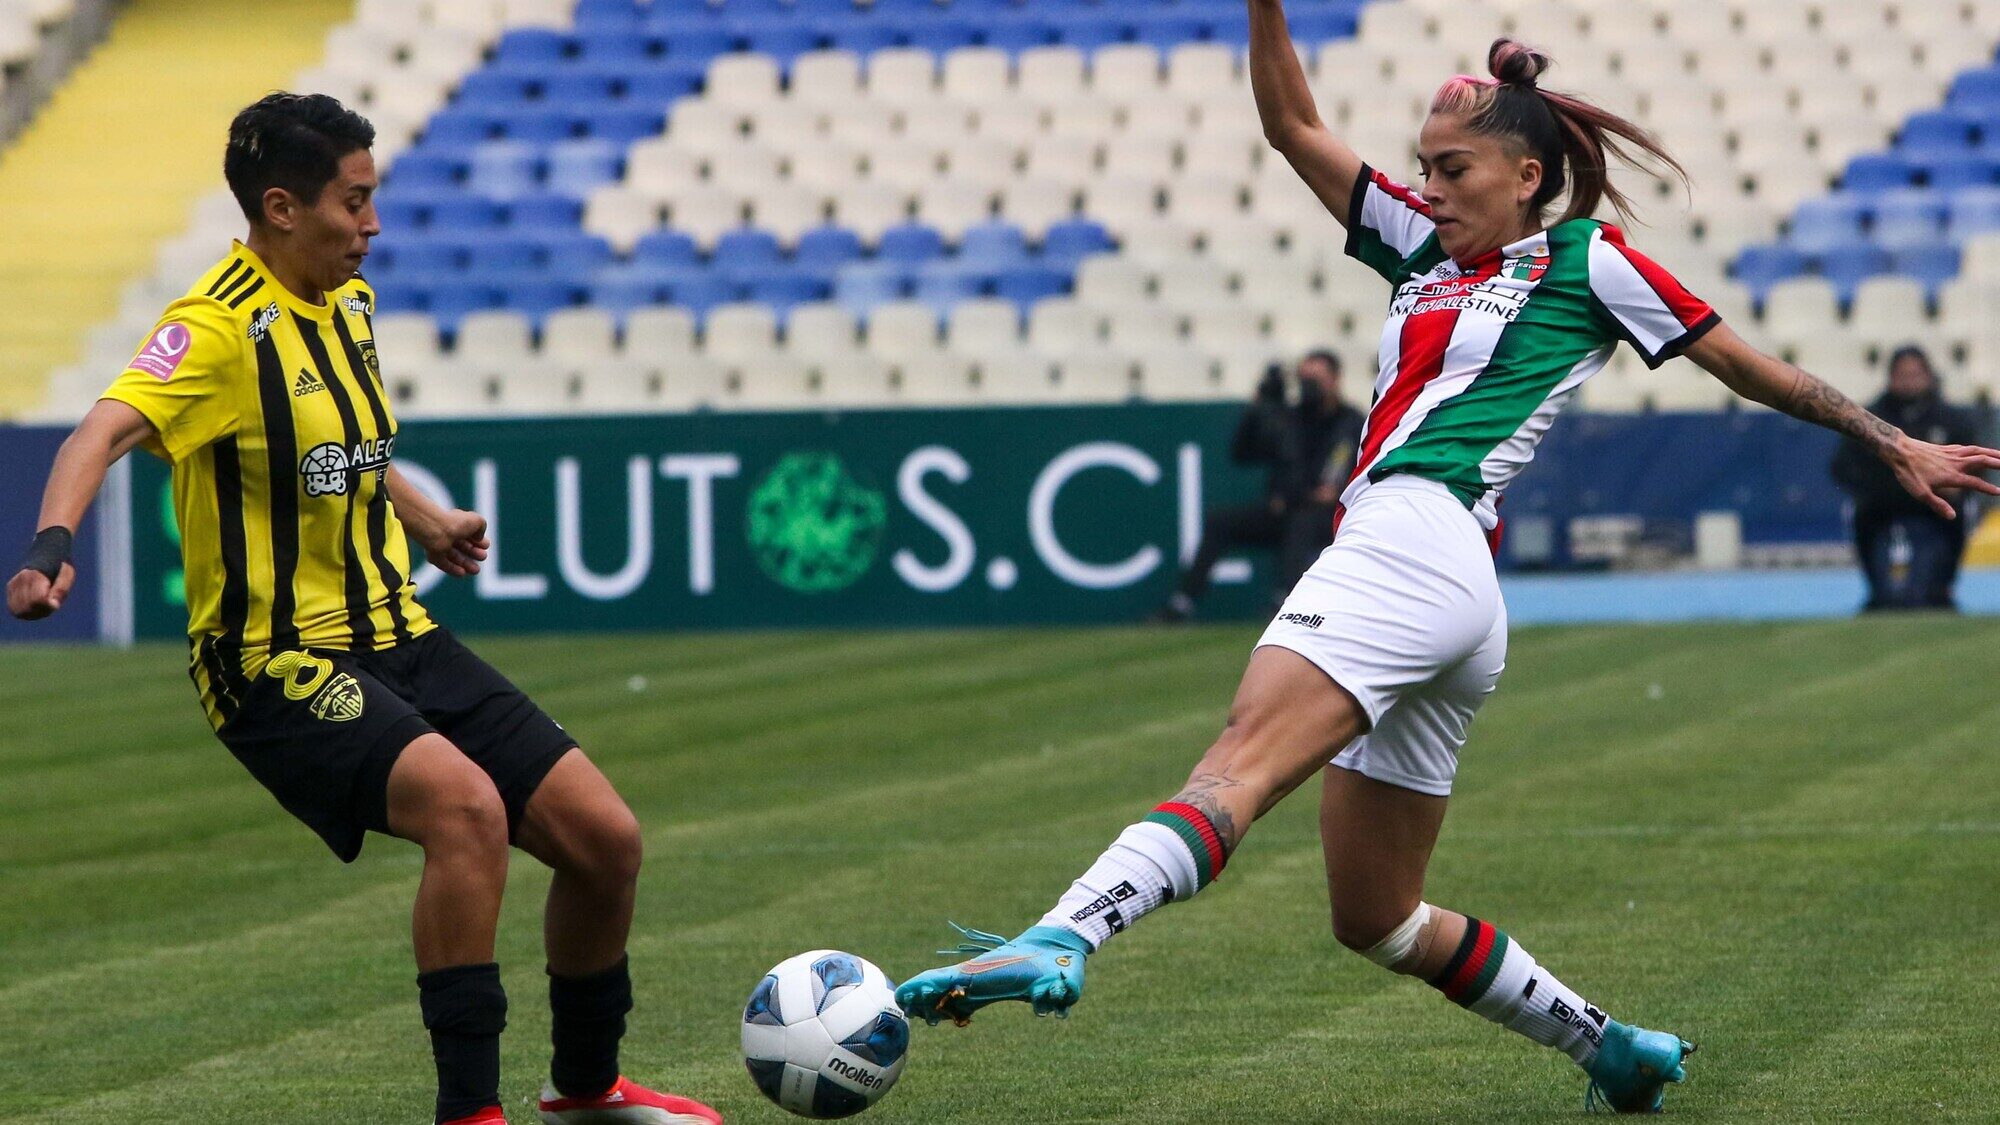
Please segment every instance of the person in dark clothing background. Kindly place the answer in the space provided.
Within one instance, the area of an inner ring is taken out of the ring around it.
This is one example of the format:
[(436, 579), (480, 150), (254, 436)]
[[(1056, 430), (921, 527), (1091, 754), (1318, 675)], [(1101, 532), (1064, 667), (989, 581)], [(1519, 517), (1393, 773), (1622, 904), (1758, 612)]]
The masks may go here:
[(1245, 547), (1261, 547), (1275, 551), (1274, 600), (1285, 595), (1331, 540), (1333, 515), (1340, 491), (1352, 470), (1364, 417), (1340, 395), (1341, 362), (1332, 352), (1321, 350), (1310, 353), (1297, 364), (1297, 403), (1289, 403), (1282, 365), (1271, 365), (1232, 436), (1231, 457), (1238, 464), (1268, 464), (1264, 496), (1258, 502), (1212, 508), (1205, 516), (1200, 546), (1168, 602), (1152, 615), (1154, 621), (1175, 622), (1188, 618), (1207, 589), (1211, 570), (1224, 552)]
[[(1953, 592), (1966, 537), (1966, 499), (1960, 499), (1958, 513), (1948, 520), (1909, 495), (1884, 464), (1851, 439), (1842, 441), (1830, 467), (1834, 480), (1853, 500), (1856, 547), (1869, 588), (1863, 611), (1954, 607)], [(1870, 407), (1875, 414), (1915, 438), (1941, 444), (1973, 444), (1979, 428), (1970, 414), (1945, 402), (1937, 375), (1923, 349), (1905, 344), (1890, 357), (1888, 388)]]

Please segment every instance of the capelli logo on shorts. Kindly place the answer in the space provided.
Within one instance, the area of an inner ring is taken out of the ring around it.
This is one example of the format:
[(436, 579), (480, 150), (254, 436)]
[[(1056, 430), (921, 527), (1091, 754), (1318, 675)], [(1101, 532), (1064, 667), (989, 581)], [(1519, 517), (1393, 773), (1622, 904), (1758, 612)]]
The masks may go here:
[(1318, 629), (1325, 623), (1322, 615), (1293, 612), (1279, 615), (1278, 621), (1294, 624), (1310, 629)]

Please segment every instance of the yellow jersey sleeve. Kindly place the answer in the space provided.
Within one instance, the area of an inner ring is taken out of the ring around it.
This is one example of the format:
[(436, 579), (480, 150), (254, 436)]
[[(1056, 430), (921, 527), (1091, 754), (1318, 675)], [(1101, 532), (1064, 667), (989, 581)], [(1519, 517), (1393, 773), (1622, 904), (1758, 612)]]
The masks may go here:
[(192, 452), (235, 432), (239, 419), (238, 390), (247, 360), (243, 334), (230, 308), (206, 297), (185, 297), (170, 305), (126, 369), (100, 397), (126, 403), (146, 417), (158, 434), (144, 443), (146, 448), (170, 461), (179, 461)]

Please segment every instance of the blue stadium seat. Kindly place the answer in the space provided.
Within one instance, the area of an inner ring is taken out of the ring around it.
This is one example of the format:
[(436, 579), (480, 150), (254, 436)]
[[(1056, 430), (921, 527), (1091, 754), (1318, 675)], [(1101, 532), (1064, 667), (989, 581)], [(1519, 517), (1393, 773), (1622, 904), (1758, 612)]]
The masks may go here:
[(660, 41), (654, 37), (634, 33), (631, 28), (599, 28), (579, 32), (576, 38), (579, 56), (589, 65), (602, 67), (631, 65), (650, 59), (659, 53)]
[(1132, 41), (1133, 31), (1130, 21), (1121, 15), (1086, 9), (1054, 9), (1047, 14), (1055, 28), (1059, 41), (1087, 52), (1118, 43)]
[(543, 252), (539, 244), (534, 241), (493, 237), (476, 240), (468, 246), (466, 268), (470, 272), (483, 274), (530, 271), (540, 268), (544, 261)]
[(583, 130), (589, 137), (625, 146), (635, 141), (658, 135), (664, 130), (666, 121), (665, 111), (659, 107), (627, 102), (606, 102), (591, 108), (583, 117)]
[(501, 226), (504, 218), (504, 210), (499, 202), (463, 193), (438, 197), (429, 205), (429, 226), (459, 236), (495, 229)]
[(1940, 193), (1948, 193), (1969, 188), (1988, 186), (2000, 181), (2000, 166), (1977, 149), (1965, 150), (1925, 162), (1922, 166), (1923, 178), (1928, 185)]
[(632, 257), (633, 264), (652, 267), (687, 268), (699, 266), (702, 259), (698, 245), (690, 235), (679, 231), (664, 228), (647, 233), (641, 237), (635, 246)]
[(391, 244), (393, 259), (393, 273), (405, 276), (462, 272), (466, 268), (467, 252), (463, 244), (455, 241), (406, 236), (395, 239)]
[(994, 295), (1014, 302), (1024, 315), (1039, 300), (1069, 294), (1073, 285), (1071, 273), (1044, 265), (1029, 264), (1010, 268), (1000, 273), (993, 289)]
[(928, 305), (942, 318), (957, 304), (984, 295), (989, 289), (988, 275), (976, 267), (952, 260), (940, 260), (922, 264), (915, 271), (911, 297)]
[(2000, 230), (2000, 187), (1960, 190), (1949, 198), (1946, 234), (1953, 241), (1961, 241), (1976, 234)]
[(541, 96), (541, 84), (537, 79), (517, 71), (490, 68), (469, 73), (458, 87), (457, 99), (460, 104), (506, 107), (533, 100)]
[(908, 291), (907, 277), (903, 269), (893, 264), (878, 262), (857, 262), (838, 268), (834, 278), (833, 298), (854, 315), (864, 317), (877, 305), (902, 298)]
[(523, 313), (538, 327), (550, 313), (575, 306), (585, 299), (587, 293), (583, 289), (563, 281), (541, 277), (514, 277), (506, 280), (501, 287), (501, 306)]
[(670, 303), (686, 308), (692, 312), (699, 321), (705, 322), (708, 312), (716, 306), (737, 300), (741, 290), (727, 279), (714, 273), (703, 272), (675, 275), (668, 280), (665, 292)]
[(1915, 278), (1922, 283), (1933, 298), (1941, 286), (1958, 275), (1961, 263), (1959, 247), (1947, 242), (1941, 241), (1927, 245), (1905, 248), (1895, 253), (1891, 266), (1894, 272)]
[(739, 276), (747, 299), (770, 306), (782, 322), (794, 307), (801, 304), (825, 300), (831, 293), (832, 285), (827, 279), (784, 269), (775, 269)]
[(645, 9), (638, 0), (578, 0), (575, 9), (575, 19), (579, 25), (603, 23), (616, 25), (637, 23)]
[(503, 34), (496, 45), (493, 59), (494, 65), (520, 65), (551, 66), (561, 62), (575, 50), (575, 44), (567, 35), (553, 29), (529, 27), (510, 30)]
[(471, 146), (496, 137), (499, 130), (498, 120), (485, 110), (469, 106), (451, 106), (433, 115), (422, 132), (424, 146)]
[(1846, 193), (1803, 201), (1793, 214), (1786, 240), (1789, 244), (1809, 254), (1859, 240), (1867, 210), (1862, 201)]
[(1077, 218), (1053, 224), (1045, 233), (1040, 252), (1041, 259), (1045, 265), (1074, 272), (1077, 263), (1087, 256), (1115, 249), (1115, 243), (1104, 226), (1089, 219)]
[(713, 260), (717, 268), (732, 271), (768, 270), (780, 266), (783, 260), (783, 250), (776, 237), (768, 231), (751, 227), (745, 227), (727, 232), (720, 237), (713, 253)]
[(627, 74), (624, 83), (624, 95), (629, 102), (665, 108), (681, 98), (696, 94), (705, 83), (706, 62), (686, 62), (676, 59), (669, 59)]
[(665, 54), (670, 59), (706, 62), (716, 57), (737, 50), (740, 45), (736, 31), (729, 24), (695, 18), (677, 17), (666, 21), (650, 20), (646, 28), (664, 41)]
[(471, 313), (501, 307), (501, 293), (496, 287), (453, 279), (448, 283), (431, 287), (425, 305), (441, 331), (447, 334), (455, 333), (460, 321)]
[(579, 121), (570, 109), (534, 105), (509, 112), (500, 118), (501, 133), (508, 139), (539, 145), (545, 145), (576, 136), (579, 131)]
[(550, 270), (563, 276), (589, 277), (616, 262), (615, 252), (607, 241), (595, 235), (572, 231), (565, 233), (538, 234), (533, 236), (540, 247)]
[(1135, 15), (1136, 29), (1135, 40), (1164, 51), (1183, 43), (1205, 39), (1209, 36), (1212, 20), (1198, 11), (1176, 8), (1166, 8)]
[(1890, 271), (1891, 261), (1887, 252), (1872, 243), (1858, 241), (1826, 249), (1817, 256), (1821, 274), (1832, 284), (1843, 304), (1851, 300), (1855, 290), (1863, 280)]
[(370, 283), (375, 293), (378, 312), (385, 314), (423, 312), (428, 310), (427, 291), (419, 285), (407, 283), (397, 279), (379, 279), (370, 277)]
[(464, 178), (466, 171), (465, 163), (440, 151), (415, 148), (400, 154), (396, 159), (389, 173), (388, 184), (398, 191), (428, 192), (455, 188)]
[(1846, 192), (1867, 194), (1907, 186), (1914, 182), (1915, 170), (1907, 161), (1898, 155), (1882, 153), (1856, 156), (1850, 160), (1841, 178), (1841, 186)]
[(1975, 136), (1976, 126), (1971, 116), (1949, 109), (1914, 113), (1905, 122), (1897, 137), (1896, 146), (1899, 151), (1909, 154), (1971, 147)]
[[(1332, 40), (1350, 38), (1355, 34), (1358, 26), (1358, 9), (1335, 5), (1299, 6), (1287, 11), (1287, 20), (1291, 36), (1296, 43), (1317, 44)], [(1211, 36), (1223, 40), (1219, 27), (1211, 27)]]
[(985, 45), (1015, 53), (1035, 47), (1047, 45), (1056, 41), (1056, 31), (1047, 20), (1032, 12), (1023, 11), (985, 18), (982, 41)]
[(395, 236), (421, 230), (429, 224), (429, 208), (426, 196), (406, 197), (400, 189), (393, 186), (385, 189), (385, 194), (378, 196), (375, 201), (378, 219), (385, 233)]
[(600, 66), (587, 68), (567, 68), (549, 73), (541, 82), (542, 98), (552, 105), (568, 106), (574, 104), (587, 106), (617, 97), (619, 84), (618, 71)]
[(632, 310), (667, 303), (667, 288), (660, 274), (620, 270), (616, 271), (599, 271), (587, 288), (588, 302), (621, 318)]
[(510, 200), (537, 193), (540, 189), (543, 167), (540, 151), (536, 146), (517, 141), (493, 141), (479, 146), (473, 152), (465, 185), (467, 190), (497, 200)]
[(969, 21), (945, 15), (937, 15), (916, 19), (905, 25), (908, 46), (929, 50), (940, 56), (950, 51), (974, 45), (978, 38), (974, 25)]
[(863, 19), (833, 19), (819, 22), (816, 27), (830, 47), (853, 52), (865, 58), (875, 51), (905, 45), (907, 39), (900, 29), (883, 20)]
[(1873, 201), (1874, 218), (1870, 230), (1872, 241), (1891, 251), (1936, 241), (1941, 233), (1946, 211), (1942, 194), (1926, 189), (1908, 189), (1903, 191), (1884, 193)]
[(793, 15), (778, 15), (736, 22), (733, 32), (747, 50), (773, 57), (787, 72), (798, 55), (820, 49), (827, 41), (818, 27)]
[(512, 231), (529, 233), (555, 231), (574, 232), (578, 229), (582, 216), (582, 204), (578, 199), (568, 196), (549, 194), (535, 194), (510, 201), (506, 208), (506, 226)]
[(1025, 263), (1029, 256), (1027, 242), (1021, 229), (1013, 224), (999, 220), (990, 220), (969, 228), (961, 238), (957, 257), (960, 262), (979, 266), (989, 272), (997, 272), (1003, 268)]
[(1240, 51), (1246, 50), (1249, 42), (1249, 24), (1247, 11), (1238, 6), (1217, 15), (1211, 21), (1209, 35), (1211, 41), (1228, 45)]
[(892, 227), (883, 233), (877, 244), (877, 257), (884, 262), (905, 265), (913, 265), (943, 256), (945, 251), (942, 236), (936, 229), (920, 223), (906, 222)]
[(546, 186), (549, 193), (578, 199), (585, 198), (599, 186), (617, 180), (621, 174), (626, 146), (604, 138), (588, 138), (559, 142), (550, 147), (547, 156)]
[(863, 258), (864, 252), (859, 235), (853, 230), (835, 225), (825, 225), (806, 232), (800, 237), (794, 252), (794, 266), (800, 270), (818, 273), (830, 278), (839, 266)]
[(1745, 246), (1731, 264), (1731, 275), (1750, 290), (1759, 302), (1768, 290), (1779, 282), (1806, 272), (1809, 264), (1808, 256), (1794, 247), (1780, 243)]
[(1947, 103), (1953, 108), (1986, 117), (2000, 116), (2000, 64), (1977, 70), (1962, 72), (1952, 83)]

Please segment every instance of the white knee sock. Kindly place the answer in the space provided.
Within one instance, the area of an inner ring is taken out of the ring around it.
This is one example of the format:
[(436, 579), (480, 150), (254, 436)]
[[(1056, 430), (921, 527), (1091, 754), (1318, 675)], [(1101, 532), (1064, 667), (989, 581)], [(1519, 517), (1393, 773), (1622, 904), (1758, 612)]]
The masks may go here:
[(1468, 917), (1466, 935), (1443, 970), (1428, 981), (1463, 1007), (1545, 1045), (1564, 1051), (1581, 1066), (1588, 1066), (1597, 1053), (1607, 1016), (1540, 966), (1530, 954), (1501, 931), (1478, 919)]
[(1219, 872), (1226, 860), (1220, 839), (1201, 812), (1171, 801), (1159, 807), (1142, 822), (1129, 826), (1084, 874), (1077, 880), (1038, 924), (1066, 929), (1081, 936), (1095, 950), (1113, 935), (1164, 904), (1193, 896)]

